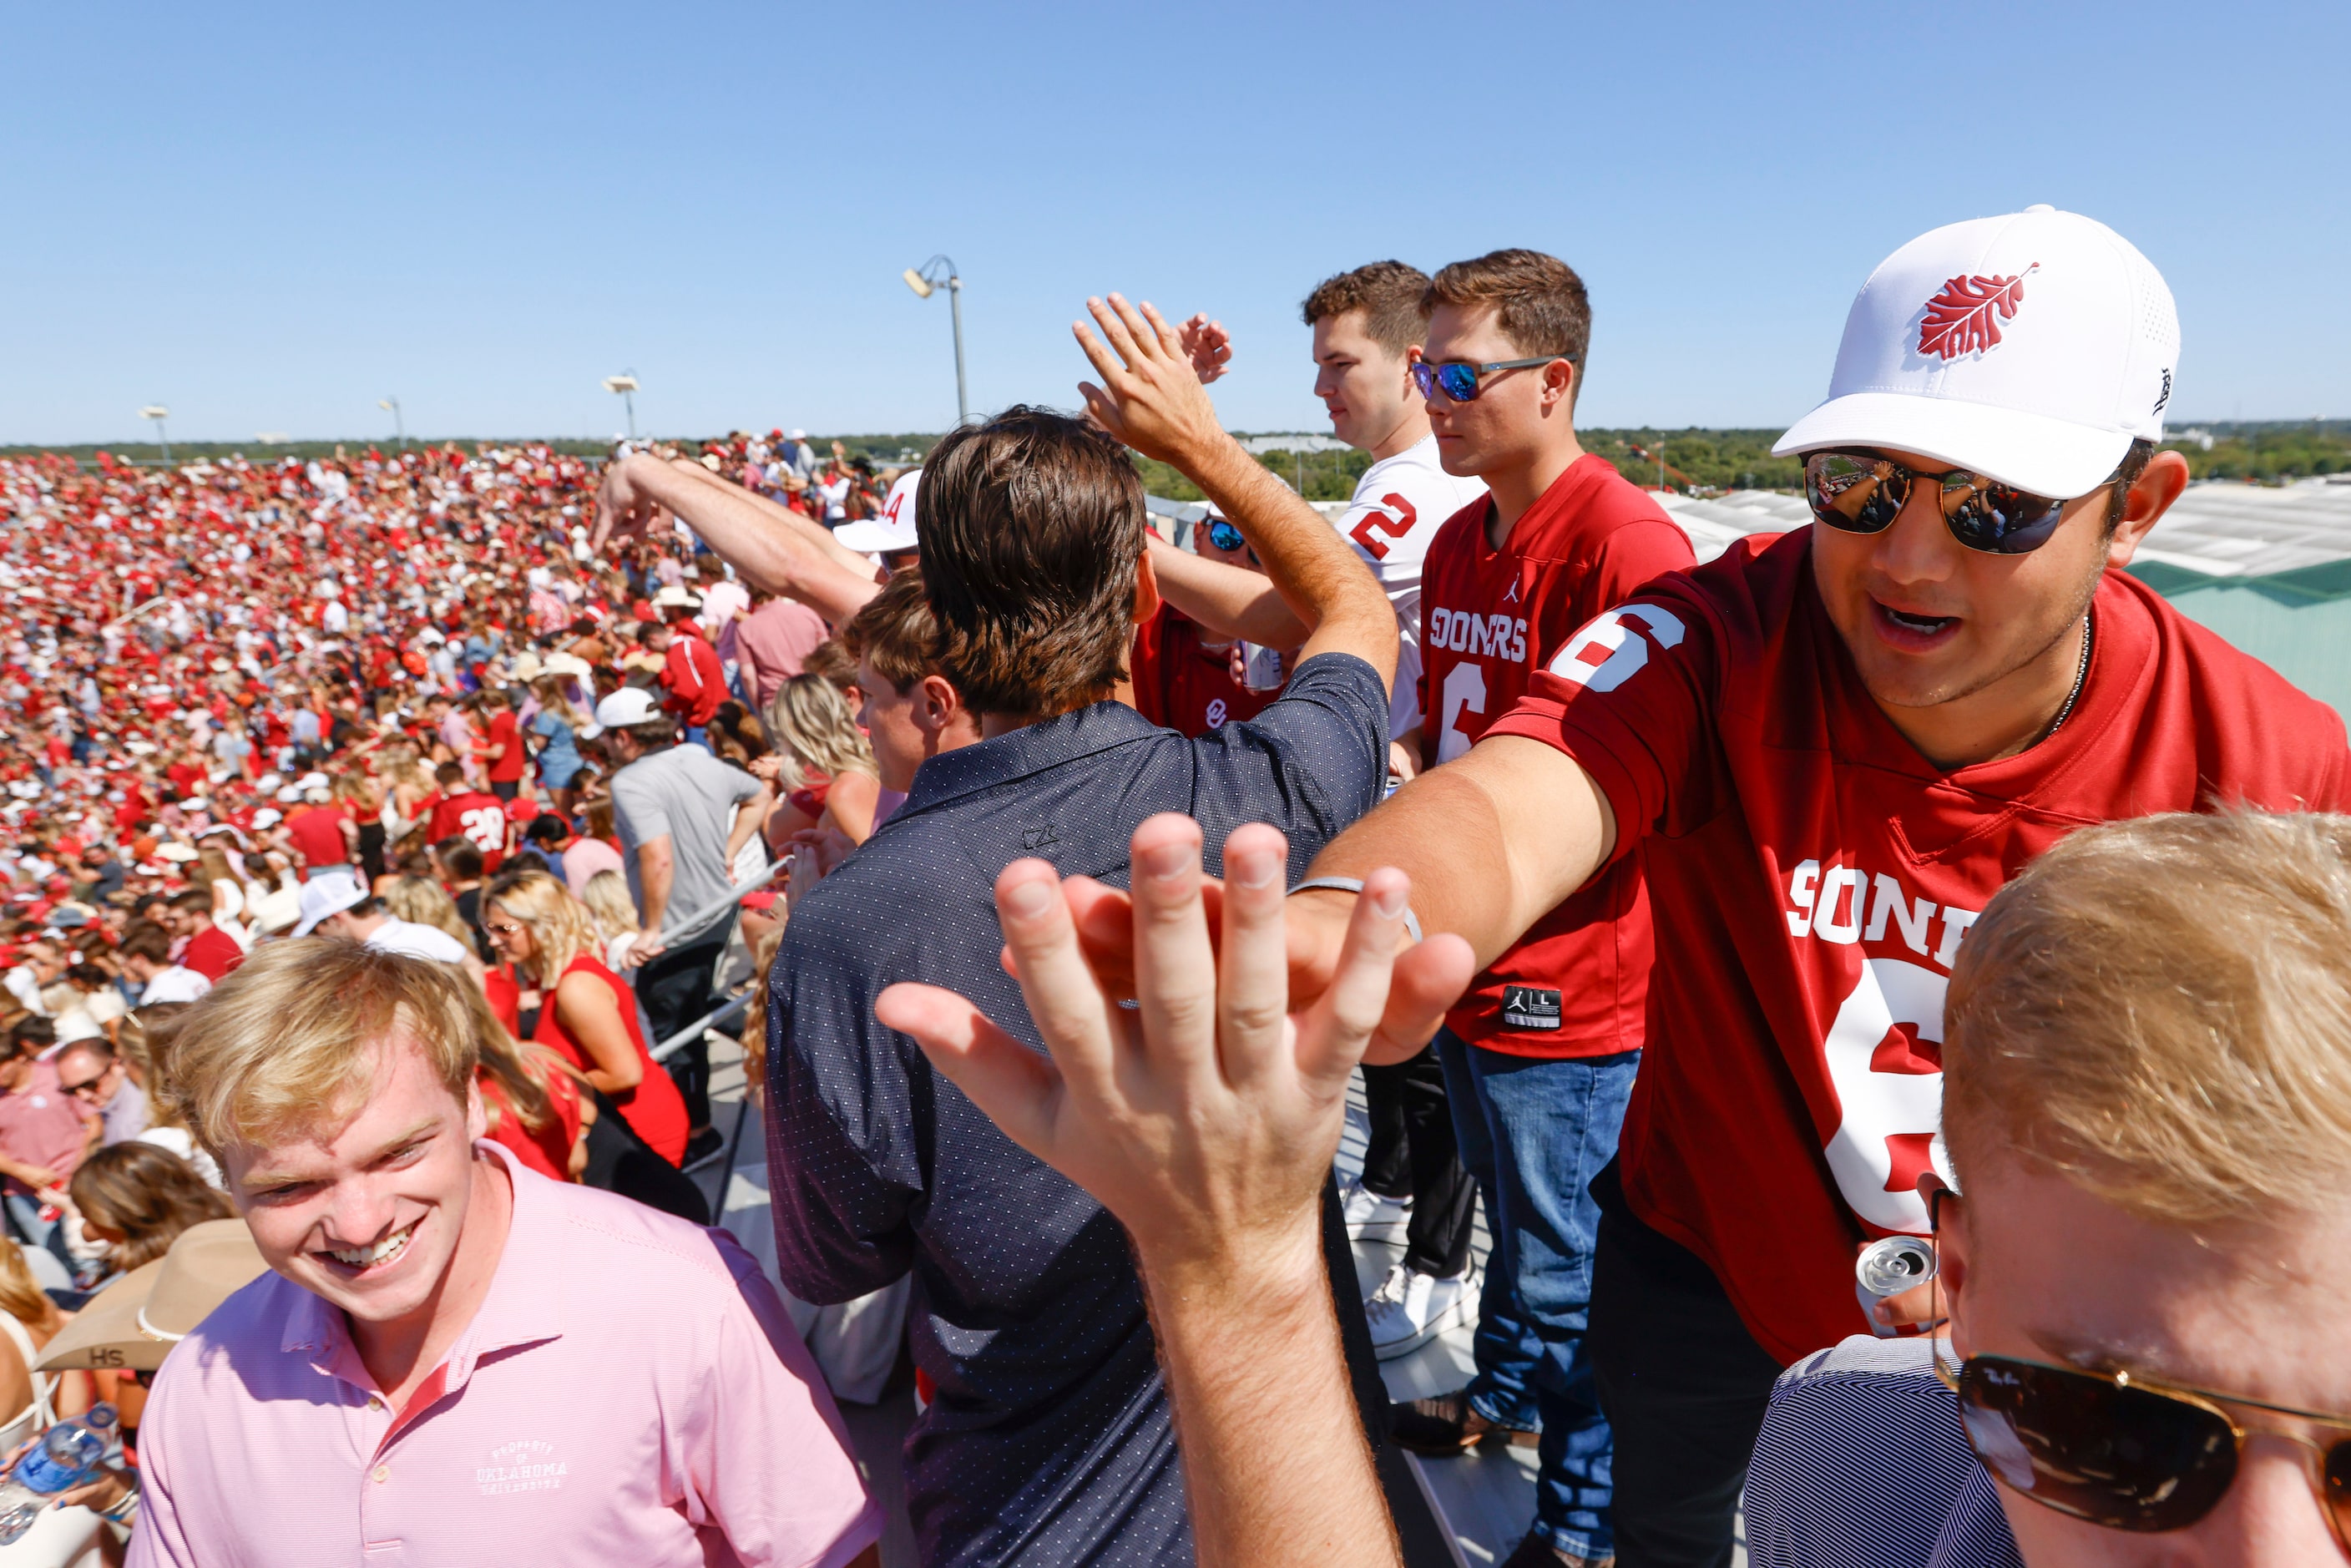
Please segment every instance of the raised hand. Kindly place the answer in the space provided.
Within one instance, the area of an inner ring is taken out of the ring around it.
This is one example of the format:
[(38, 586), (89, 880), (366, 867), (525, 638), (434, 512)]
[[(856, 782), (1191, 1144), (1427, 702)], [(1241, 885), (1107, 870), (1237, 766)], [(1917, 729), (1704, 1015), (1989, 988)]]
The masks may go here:
[(659, 459), (641, 455), (633, 455), (607, 465), (596, 497), (596, 520), (590, 541), (590, 550), (600, 554), (614, 537), (624, 539), (645, 533), (663, 516), (663, 508), (638, 485), (639, 464), (659, 464)]
[(1210, 319), (1203, 313), (1196, 313), (1178, 329), (1179, 340), (1198, 378), (1204, 385), (1214, 382), (1223, 375), (1233, 356), (1230, 336), (1220, 323)]
[(1196, 823), (1165, 813), (1146, 821), (1133, 837), (1134, 893), (1129, 907), (1137, 1008), (1123, 1009), (1098, 979), (1079, 941), (1076, 904), (1102, 908), (1095, 883), (1064, 884), (1044, 861), (1017, 861), (998, 878), (997, 897), (1012, 967), (1050, 1057), (1041, 1059), (955, 993), (909, 983), (890, 987), (876, 1002), (881, 1021), (913, 1036), (937, 1067), (1019, 1144), (1087, 1189), (1126, 1225), (1149, 1271), (1256, 1267), (1266, 1248), (1315, 1247), (1317, 1193), (1339, 1143), (1348, 1079), (1387, 1008), (1395, 971), (1417, 971), (1416, 988), (1461, 989), (1472, 975), (1469, 950), (1455, 937), (1437, 937), (1397, 956), (1407, 882), (1392, 871), (1367, 879), (1328, 984), (1308, 1008), (1291, 1013), (1283, 936), (1286, 841), (1263, 824), (1237, 829), (1227, 844), (1218, 945), (1210, 942)]
[(1138, 308), (1115, 293), (1103, 299), (1088, 299), (1088, 309), (1102, 330), (1100, 339), (1083, 323), (1073, 324), (1073, 334), (1102, 381), (1080, 382), (1079, 390), (1092, 421), (1141, 454), (1181, 466), (1222, 436), (1221, 427), (1182, 337), (1147, 301)]

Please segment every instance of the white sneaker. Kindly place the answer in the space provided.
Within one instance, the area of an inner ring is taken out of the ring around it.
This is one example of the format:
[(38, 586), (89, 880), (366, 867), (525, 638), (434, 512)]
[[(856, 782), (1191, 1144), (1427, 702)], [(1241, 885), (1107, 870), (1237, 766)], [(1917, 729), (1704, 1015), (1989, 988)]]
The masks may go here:
[(1385, 1361), (1403, 1357), (1452, 1327), (1476, 1321), (1475, 1266), (1458, 1278), (1441, 1279), (1413, 1271), (1398, 1263), (1366, 1302), (1366, 1315), (1377, 1360)]
[(1402, 1243), (1405, 1241), (1412, 1211), (1411, 1198), (1397, 1199), (1375, 1193), (1353, 1182), (1341, 1189), (1343, 1214), (1350, 1240)]

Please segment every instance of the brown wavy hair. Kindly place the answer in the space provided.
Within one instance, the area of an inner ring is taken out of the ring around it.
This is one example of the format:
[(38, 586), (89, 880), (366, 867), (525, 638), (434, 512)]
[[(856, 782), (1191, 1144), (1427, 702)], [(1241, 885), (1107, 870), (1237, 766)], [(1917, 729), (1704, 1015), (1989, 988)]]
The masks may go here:
[(1578, 368), (1573, 389), (1579, 395), (1591, 331), (1591, 310), (1585, 285), (1574, 270), (1557, 258), (1537, 251), (1515, 248), (1499, 250), (1440, 268), (1429, 284), (1423, 300), (1431, 314), (1439, 304), (1462, 308), (1490, 304), (1497, 308), (1496, 323), (1502, 334), (1525, 355), (1547, 355), (1566, 359)]
[(109, 1259), (113, 1267), (125, 1273), (162, 1256), (180, 1234), (198, 1222), (234, 1217), (226, 1197), (205, 1183), (185, 1158), (158, 1145), (132, 1140), (99, 1148), (75, 1170), (68, 1186), (69, 1196), (85, 1220), (124, 1236)]
[(1146, 520), (1141, 476), (1121, 444), (1081, 420), (1044, 409), (1017, 404), (989, 422), (953, 431), (932, 449), (916, 497), (924, 583), (939, 628), (939, 667), (972, 713), (1044, 717), (1080, 709), (1105, 697), (1124, 676)]
[(1416, 268), (1395, 259), (1373, 262), (1322, 280), (1303, 301), (1301, 312), (1305, 325), (1361, 309), (1367, 336), (1399, 357), (1423, 342), (1433, 303), (1426, 298), (1430, 279)]

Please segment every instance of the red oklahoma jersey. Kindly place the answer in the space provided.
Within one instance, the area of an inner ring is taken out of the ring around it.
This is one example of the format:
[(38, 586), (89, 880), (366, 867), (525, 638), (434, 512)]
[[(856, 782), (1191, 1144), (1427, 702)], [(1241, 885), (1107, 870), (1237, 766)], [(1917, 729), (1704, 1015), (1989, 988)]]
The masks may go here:
[[(1661, 573), (1691, 566), (1689, 539), (1649, 496), (1624, 479), (1607, 460), (1587, 453), (1555, 480), (1515, 524), (1499, 551), (1488, 544), (1490, 499), (1482, 497), (1448, 519), (1430, 543), (1423, 569), (1420, 607), (1424, 743), (1441, 763), (1461, 755), (1526, 692), (1530, 679), (1577, 628)], [(1514, 1055), (1556, 1060), (1615, 1054), (1640, 1048), (1651, 953), (1646, 903), (1637, 860), (1619, 863), (1545, 916), (1474, 982), (1446, 1020), (1457, 1035), (1475, 1045)]]
[(2351, 757), (2338, 716), (2178, 612), (2136, 578), (2108, 572), (2093, 598), (2091, 664), (2073, 715), (2053, 735), (2018, 756), (1945, 771), (1924, 759), (1869, 697), (1813, 587), (1805, 528), (1774, 539), (1743, 539), (1718, 562), (1659, 581), (1578, 632), (1495, 731), (1540, 739), (1574, 756), (1605, 791), (1619, 826), (1619, 852), (1644, 851), (1663, 980), (1650, 994), (1647, 1051), (1619, 1145), (1623, 1188), (1638, 1218), (1708, 1261), (1761, 1345), (1784, 1362), (1866, 1330), (1852, 1283), (1855, 1243), (1869, 1236), (1928, 1228), (1914, 1179), (1939, 1153), (1943, 996), (1959, 946), (1988, 900), (2034, 855), (2083, 824), (2237, 803), (2274, 810), (2342, 810), (2351, 800)]
[(485, 876), (494, 873), (501, 863), (507, 841), (509, 821), (505, 803), (493, 794), (470, 788), (434, 804), (428, 824), (428, 841), (434, 842), (460, 833), (483, 852)]
[(1228, 649), (1204, 649), (1198, 624), (1163, 601), (1158, 614), (1137, 628), (1131, 652), (1131, 679), (1137, 710), (1154, 724), (1196, 738), (1215, 732), (1228, 721), (1254, 718), (1281, 695), (1279, 690), (1253, 691), (1231, 678)]

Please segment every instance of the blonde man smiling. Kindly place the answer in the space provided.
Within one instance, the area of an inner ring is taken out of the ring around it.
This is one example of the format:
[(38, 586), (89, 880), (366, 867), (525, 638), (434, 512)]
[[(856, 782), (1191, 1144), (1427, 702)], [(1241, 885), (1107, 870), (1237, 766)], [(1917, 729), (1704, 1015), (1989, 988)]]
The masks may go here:
[(196, 1136), (218, 1156), (232, 1197), (272, 1271), (236, 1294), (183, 1343), (160, 1375), (141, 1428), (145, 1517), (131, 1548), (133, 1564), (465, 1562), (488, 1551), (514, 1563), (869, 1565), (882, 1522), (846, 1453), (837, 1411), (772, 1290), (732, 1239), (601, 1192), (548, 1181), (486, 1141), (465, 978), (445, 967), (321, 938), (268, 946), (187, 1014), (160, 1064)]

